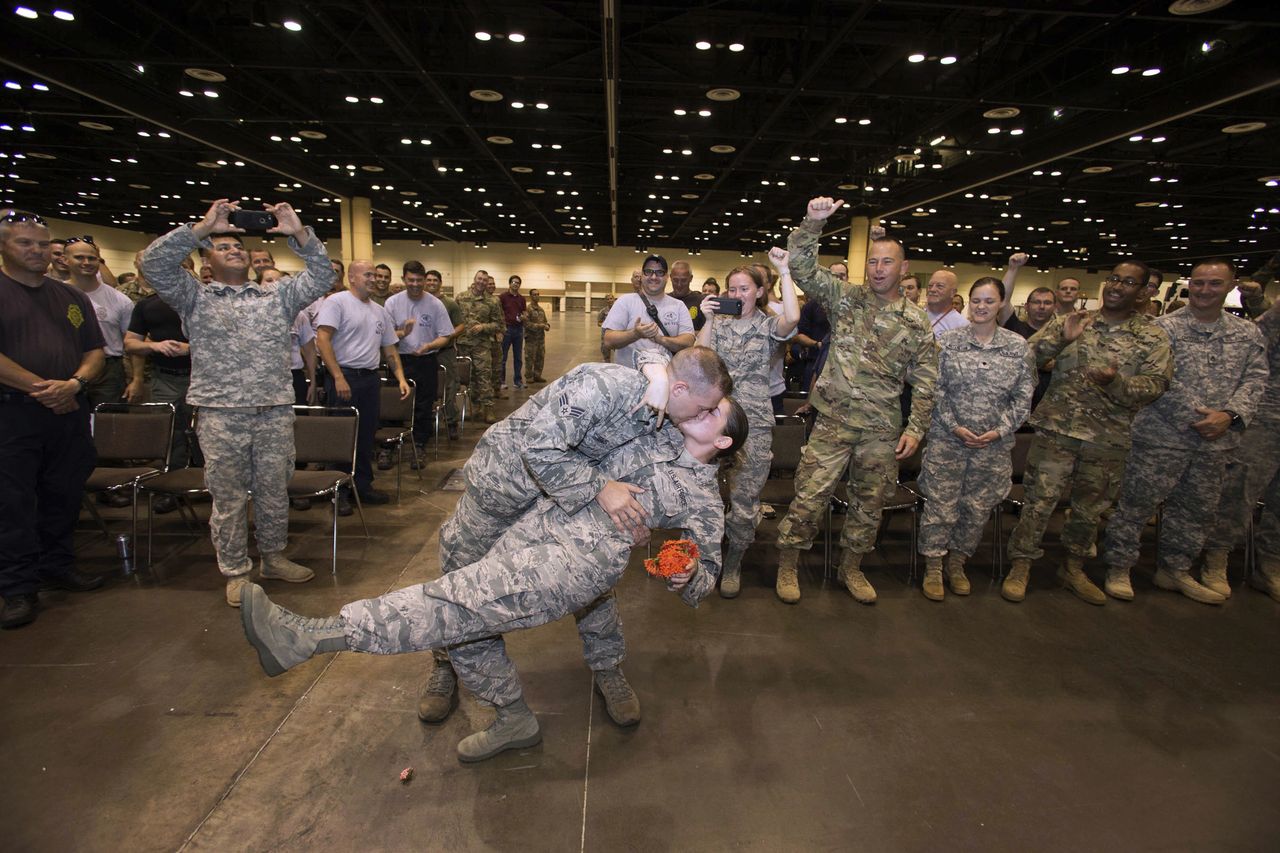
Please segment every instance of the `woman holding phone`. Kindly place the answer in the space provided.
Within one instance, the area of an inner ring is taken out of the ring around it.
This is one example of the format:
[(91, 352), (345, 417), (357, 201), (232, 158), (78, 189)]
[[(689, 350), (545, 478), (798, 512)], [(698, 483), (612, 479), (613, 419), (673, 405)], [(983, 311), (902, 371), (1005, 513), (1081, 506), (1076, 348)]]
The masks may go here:
[(782, 311), (779, 315), (768, 307), (768, 282), (760, 270), (752, 266), (739, 266), (727, 274), (724, 294), (707, 296), (701, 304), (701, 310), (708, 320), (698, 334), (698, 344), (712, 348), (725, 363), (734, 382), (734, 396), (747, 413), (750, 429), (748, 438), (735, 459), (730, 475), (730, 504), (726, 518), (727, 547), (723, 557), (720, 593), (725, 599), (737, 596), (740, 590), (741, 560), (753, 539), (760, 514), (759, 496), (769, 472), (774, 415), (770, 395), (770, 366), (776, 352), (794, 335), (799, 318), (799, 305), (788, 267), (788, 251), (775, 247), (769, 251), (769, 259), (781, 278)]

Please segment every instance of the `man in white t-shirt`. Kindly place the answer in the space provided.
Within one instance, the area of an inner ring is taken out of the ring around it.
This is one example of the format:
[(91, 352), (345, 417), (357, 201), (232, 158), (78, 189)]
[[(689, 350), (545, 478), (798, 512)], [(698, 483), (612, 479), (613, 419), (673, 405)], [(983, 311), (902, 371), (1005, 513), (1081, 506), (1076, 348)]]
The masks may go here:
[(957, 290), (958, 280), (956, 275), (952, 270), (941, 269), (931, 275), (926, 290), (926, 312), (936, 340), (943, 332), (969, 325), (968, 321), (954, 308), (952, 302)]
[(402, 272), (403, 290), (390, 295), (384, 305), (399, 339), (397, 347), (406, 377), (414, 382), (416, 387), (413, 439), (418, 451), (411, 466), (416, 469), (427, 442), (434, 434), (431, 413), (437, 394), (438, 351), (450, 343), (454, 327), (442, 301), (425, 290), (426, 272), (421, 262), (414, 260), (405, 263)]
[[(401, 399), (408, 398), (409, 389), (396, 348), (398, 338), (385, 308), (370, 299), (374, 276), (374, 263), (358, 259), (348, 266), (348, 290), (328, 297), (322, 304), (318, 315), (317, 348), (327, 367), (326, 404), (330, 406), (354, 406), (360, 414), (354, 477), (357, 494), (361, 503), (384, 504), (390, 500), (387, 494), (373, 490), (372, 458), (375, 434), (379, 424), (381, 377), (378, 369), (381, 358), (385, 358), (399, 384)], [(339, 514), (350, 514), (350, 504), (340, 498)]]
[(68, 283), (83, 292), (93, 304), (105, 345), (106, 364), (98, 379), (87, 386), (86, 394), (91, 405), (106, 403), (125, 403), (126, 376), (125, 378), (123, 340), (132, 316), (133, 302), (114, 288), (101, 283), (99, 275), (101, 260), (99, 249), (88, 236), (69, 239), (65, 246), (64, 256), (70, 275)]
[(603, 323), (605, 347), (616, 351), (615, 362), (624, 366), (635, 367), (638, 351), (662, 347), (673, 353), (693, 345), (695, 340), (692, 320), (687, 307), (680, 301), (665, 294), (668, 265), (666, 259), (657, 255), (651, 255), (645, 259), (641, 272), (642, 279), (640, 292), (625, 294), (617, 299)]

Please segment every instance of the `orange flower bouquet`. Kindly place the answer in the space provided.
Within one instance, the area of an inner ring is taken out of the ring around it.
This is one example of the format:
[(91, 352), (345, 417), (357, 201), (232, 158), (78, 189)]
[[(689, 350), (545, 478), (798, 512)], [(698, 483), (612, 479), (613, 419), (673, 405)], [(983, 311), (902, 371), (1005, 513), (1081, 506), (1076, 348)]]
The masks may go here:
[(646, 571), (651, 575), (656, 577), (669, 578), (675, 575), (684, 573), (689, 570), (691, 561), (696, 561), (700, 555), (697, 545), (689, 540), (667, 540), (661, 547), (656, 558), (645, 559), (644, 563)]

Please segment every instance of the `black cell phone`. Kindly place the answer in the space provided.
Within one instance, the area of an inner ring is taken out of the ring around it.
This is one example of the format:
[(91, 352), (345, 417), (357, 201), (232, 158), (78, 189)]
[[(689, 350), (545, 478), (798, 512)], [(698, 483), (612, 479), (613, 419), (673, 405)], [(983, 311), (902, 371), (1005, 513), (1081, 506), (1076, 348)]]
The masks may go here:
[(741, 316), (743, 304), (741, 299), (729, 297), (717, 297), (718, 306), (715, 313), (730, 316)]
[(236, 210), (230, 213), (228, 220), (231, 225), (249, 232), (264, 232), (278, 225), (278, 221), (274, 214), (266, 211)]

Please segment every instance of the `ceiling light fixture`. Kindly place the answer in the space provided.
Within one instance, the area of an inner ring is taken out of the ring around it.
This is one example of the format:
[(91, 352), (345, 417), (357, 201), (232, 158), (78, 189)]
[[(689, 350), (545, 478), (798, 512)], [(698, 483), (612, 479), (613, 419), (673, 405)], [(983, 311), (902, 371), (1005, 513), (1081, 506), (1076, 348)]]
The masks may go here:
[(507, 37), (508, 41), (514, 43), (525, 43), (526, 38), (523, 34), (519, 33), (510, 33)]
[(34, 19), (38, 18), (38, 14), (36, 11), (26, 7), (20, 6), (15, 8), (15, 14), (28, 19)]
[(943, 65), (950, 65), (955, 64), (958, 60), (956, 56), (950, 55), (946, 55), (939, 58), (939, 63)]
[(922, 62), (926, 59), (926, 55), (922, 53), (917, 52), (909, 55), (907, 60), (912, 63), (918, 63)]
[(70, 22), (75, 20), (75, 16), (72, 12), (58, 9), (58, 10), (53, 11), (52, 15), (57, 19)]
[(474, 36), (477, 40), (484, 41), (489, 41), (492, 39), (492, 35), (485, 31), (475, 31)]
[(745, 50), (745, 46), (740, 43), (735, 42), (728, 45), (728, 49), (732, 52), (741, 52)]
[(696, 49), (705, 51), (711, 49), (712, 45), (709, 41), (701, 40), (694, 43), (696, 48)]
[(1129, 73), (1132, 69), (1127, 65), (1121, 64), (1112, 68), (1110, 73), (1113, 75), (1123, 75)]
[(298, 21), (291, 19), (286, 19), (282, 22), (282, 26), (287, 30), (294, 32), (300, 32), (302, 29), (302, 25)]

